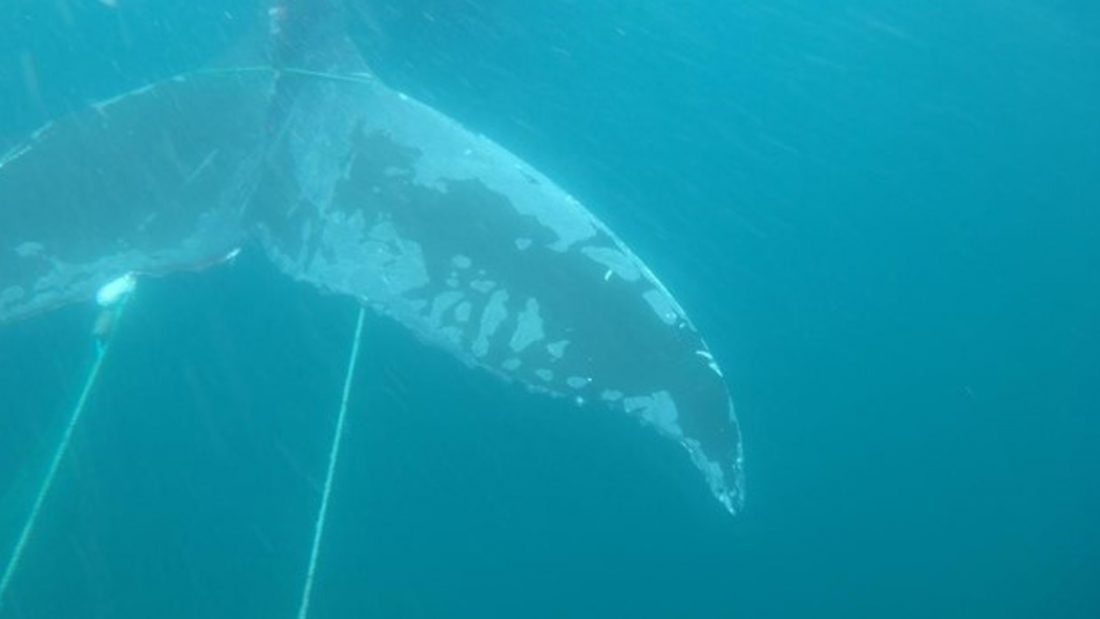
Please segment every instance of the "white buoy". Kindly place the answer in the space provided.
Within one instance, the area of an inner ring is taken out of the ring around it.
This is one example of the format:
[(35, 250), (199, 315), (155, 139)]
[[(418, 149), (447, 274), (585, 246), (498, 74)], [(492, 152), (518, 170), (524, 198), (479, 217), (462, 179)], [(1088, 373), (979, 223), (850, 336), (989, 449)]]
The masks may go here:
[(136, 286), (136, 277), (131, 271), (103, 285), (97, 292), (96, 297), (97, 304), (104, 308), (113, 307), (127, 298), (133, 291)]

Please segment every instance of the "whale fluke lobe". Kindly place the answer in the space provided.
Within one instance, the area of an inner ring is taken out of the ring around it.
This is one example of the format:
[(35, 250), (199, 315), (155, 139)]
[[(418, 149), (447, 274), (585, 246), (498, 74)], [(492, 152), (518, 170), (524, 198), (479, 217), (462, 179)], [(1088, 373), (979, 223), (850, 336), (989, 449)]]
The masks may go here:
[(72, 303), (94, 299), (101, 286), (127, 273), (163, 274), (213, 263), (240, 245), (246, 234), (243, 217), (261, 175), (266, 113), (273, 92), (271, 73), (244, 72), (239, 74), (191, 74), (155, 83), (93, 105), (42, 127), (0, 162), (0, 324)]
[(628, 414), (684, 447), (725, 509), (736, 514), (743, 502), (741, 437), (726, 383), (712, 355), (682, 307), (645, 263), (578, 199), (504, 147), (376, 79), (344, 30), (343, 4), (337, 0), (281, 0), (270, 5), (270, 67), (218, 68), (159, 82), (55, 121), (0, 161), (0, 324), (69, 303), (93, 299), (103, 285), (126, 273), (161, 274), (217, 264), (248, 241), (258, 246), (283, 273), (324, 291), (353, 297), (403, 325), (425, 343), (445, 349), (462, 363), (522, 385), (536, 393), (603, 406)]

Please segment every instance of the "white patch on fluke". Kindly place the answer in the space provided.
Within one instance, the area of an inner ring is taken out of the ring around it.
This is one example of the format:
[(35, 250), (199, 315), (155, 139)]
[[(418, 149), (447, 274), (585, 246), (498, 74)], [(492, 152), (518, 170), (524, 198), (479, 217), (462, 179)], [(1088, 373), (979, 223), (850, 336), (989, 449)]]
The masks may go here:
[(652, 289), (647, 291), (642, 295), (644, 299), (651, 307), (661, 321), (670, 326), (675, 325), (682, 312), (668, 294), (658, 289)]
[(470, 288), (477, 292), (484, 293), (489, 293), (495, 288), (496, 284), (495, 282), (488, 280), (479, 279), (472, 281), (469, 285)]
[(467, 301), (463, 301), (455, 307), (454, 312), (455, 320), (460, 323), (465, 323), (469, 320), (472, 309), (472, 305)]
[(443, 324), (444, 313), (453, 306), (461, 301), (464, 295), (461, 291), (449, 290), (441, 293), (435, 297), (432, 301), (428, 322), (435, 329), (439, 329)]
[(629, 397), (623, 398), (623, 406), (627, 413), (639, 415), (644, 421), (652, 425), (669, 436), (676, 437), (682, 436), (682, 431), (678, 422), (678, 412), (675, 402), (668, 391), (659, 391), (650, 395)]
[(476, 357), (484, 357), (490, 350), (490, 339), (499, 327), (508, 316), (507, 303), (509, 296), (506, 290), (497, 290), (490, 297), (482, 313), (479, 331), (473, 344), (473, 351)]
[(716, 373), (719, 377), (723, 377), (722, 371), (713, 358), (713, 356), (707, 350), (697, 350), (695, 354), (706, 360), (710, 369)]
[(573, 389), (582, 389), (588, 386), (592, 379), (588, 377), (575, 376), (571, 376), (566, 379), (566, 384)]
[(127, 297), (134, 289), (136, 285), (136, 278), (132, 272), (115, 279), (101, 287), (97, 292), (96, 297), (97, 304), (105, 308), (114, 306)]
[(628, 255), (617, 249), (608, 247), (586, 247), (581, 249), (582, 253), (591, 260), (607, 268), (604, 279), (608, 280), (614, 274), (629, 282), (637, 281), (641, 276), (641, 271)]
[(544, 338), (543, 322), (540, 315), (538, 301), (533, 298), (529, 298), (524, 309), (518, 314), (516, 328), (511, 338), (509, 345), (513, 352), (520, 353), (532, 344)]
[(546, 346), (547, 351), (551, 356), (553, 360), (560, 360), (564, 355), (566, 349), (570, 342), (566, 340), (562, 340), (551, 343)]
[(24, 242), (14, 248), (14, 251), (19, 258), (26, 258), (37, 257), (43, 252), (44, 248), (42, 244), (35, 242)]

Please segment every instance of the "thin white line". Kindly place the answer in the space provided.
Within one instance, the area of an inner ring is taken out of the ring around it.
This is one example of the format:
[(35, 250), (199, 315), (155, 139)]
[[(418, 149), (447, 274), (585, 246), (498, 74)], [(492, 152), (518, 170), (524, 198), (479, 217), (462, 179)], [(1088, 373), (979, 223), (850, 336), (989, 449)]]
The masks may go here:
[(366, 307), (360, 306), (353, 343), (350, 355), (335, 432), (330, 452), (321, 503), (316, 522), (309, 562), (301, 603), (297, 617), (301, 619), (307, 618), (320, 547), (325, 524), (335, 470), (339, 454), (341, 440), (344, 428), (351, 386), (360, 345)]
[[(78, 423), (84, 411), (87, 401), (99, 374), (110, 344), (109, 340), (101, 345), (97, 342), (96, 355), (77, 402), (72, 412), (59, 444), (50, 462), (46, 475), (35, 499), (29, 515), (20, 533), (0, 582), (0, 606), (2, 606), (5, 594), (13, 578), (27, 544), (32, 534), (41, 509), (54, 481)], [(125, 306), (125, 298), (115, 311), (113, 319), (117, 323)]]

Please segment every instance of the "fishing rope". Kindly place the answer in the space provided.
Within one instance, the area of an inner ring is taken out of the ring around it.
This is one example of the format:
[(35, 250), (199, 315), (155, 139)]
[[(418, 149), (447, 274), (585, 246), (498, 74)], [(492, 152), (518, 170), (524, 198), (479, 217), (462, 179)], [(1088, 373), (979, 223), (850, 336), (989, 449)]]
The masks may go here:
[[(97, 339), (95, 357), (76, 404), (72, 411), (59, 443), (49, 464), (46, 475), (33, 503), (30, 513), (18, 537), (0, 581), (0, 607), (2, 607), (5, 594), (13, 578), (32, 533), (45, 500), (51, 488), (68, 448), (77, 425), (82, 415), (91, 392), (96, 382), (110, 345), (114, 331), (112, 328), (103, 339)], [(117, 324), (129, 295), (121, 299), (115, 308), (107, 308), (102, 311), (114, 313), (108, 318)]]
[(327, 515), (333, 480), (343, 434), (352, 380), (358, 357), (366, 308), (360, 305), (354, 338), (344, 383), (342, 397), (333, 440), (330, 451), (321, 502), (316, 521), (307, 573), (301, 603), (297, 617), (301, 619), (307, 619), (320, 547)]
[(255, 66), (217, 68), (219, 67), (198, 69), (183, 76), (192, 74), (201, 75), (241, 75), (255, 73), (262, 74), (281, 73), (287, 75), (292, 75), (308, 77), (313, 77), (335, 81), (360, 84), (370, 84), (376, 82), (372, 74), (362, 73), (342, 74), (290, 67), (278, 68), (266, 65), (257, 65)]

